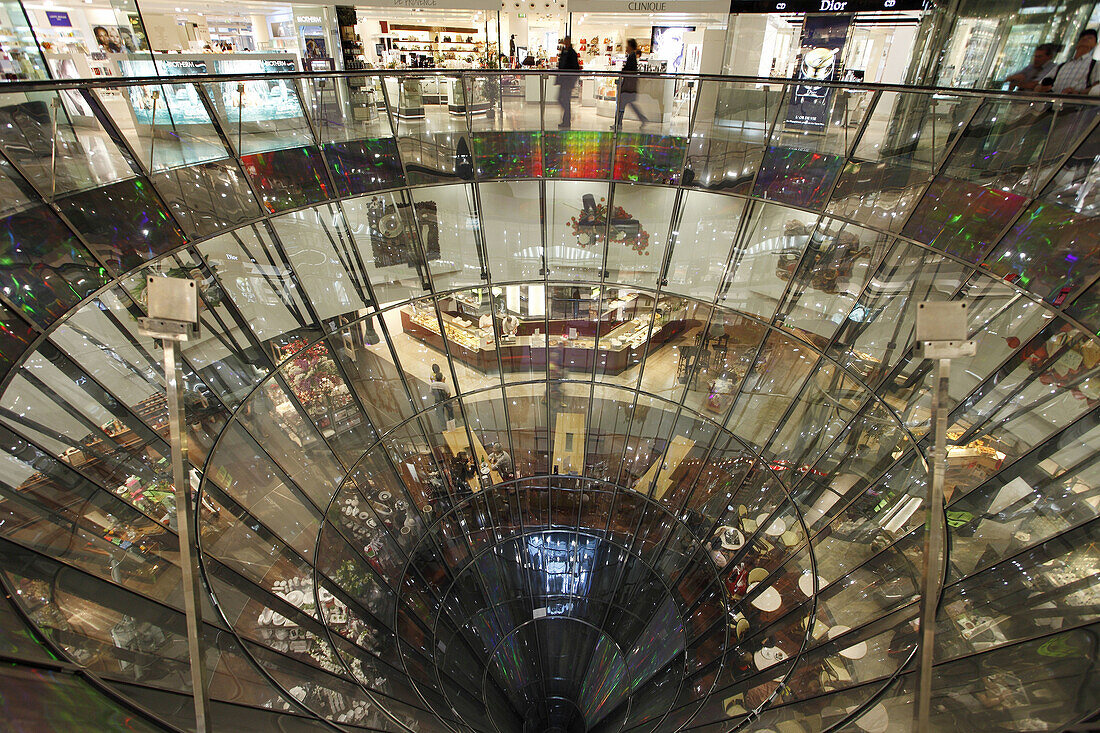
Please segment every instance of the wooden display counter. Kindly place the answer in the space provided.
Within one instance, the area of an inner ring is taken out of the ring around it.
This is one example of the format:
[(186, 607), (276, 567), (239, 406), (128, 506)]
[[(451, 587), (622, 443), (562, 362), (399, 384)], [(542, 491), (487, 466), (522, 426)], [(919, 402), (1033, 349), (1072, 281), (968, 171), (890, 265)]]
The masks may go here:
[[(590, 372), (596, 364), (602, 373), (618, 374), (641, 362), (649, 331), (648, 320), (636, 319), (618, 326), (601, 338), (598, 350), (593, 337), (579, 337), (562, 342), (562, 337), (550, 336), (550, 348), (564, 369)], [(482, 372), (498, 370), (496, 342), (473, 323), (444, 314), (443, 318), (447, 334), (447, 346), (452, 357)], [(516, 336), (505, 340), (500, 347), (500, 364), (506, 372), (525, 371), (546, 367), (547, 339), (545, 334)], [(444, 342), (434, 315), (420, 315), (407, 306), (400, 311), (403, 332), (439, 350), (444, 351)], [(651, 340), (654, 351), (684, 329), (684, 321), (672, 321), (654, 328)]]

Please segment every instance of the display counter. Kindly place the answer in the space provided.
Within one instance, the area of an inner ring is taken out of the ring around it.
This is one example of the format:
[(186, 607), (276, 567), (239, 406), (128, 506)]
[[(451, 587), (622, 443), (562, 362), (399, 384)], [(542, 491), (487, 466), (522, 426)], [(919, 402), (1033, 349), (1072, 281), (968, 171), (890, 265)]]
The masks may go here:
[[(563, 366), (571, 370), (590, 370), (596, 365), (604, 374), (618, 374), (640, 362), (648, 340), (655, 350), (685, 328), (681, 320), (662, 322), (660, 316), (650, 332), (651, 313), (618, 324), (600, 338), (598, 348), (594, 336), (579, 336), (572, 338), (556, 335), (549, 336), (549, 347)], [(443, 314), (443, 321), (446, 337), (446, 346), (453, 358), (482, 372), (498, 370), (498, 356), (496, 342), (491, 328), (479, 328), (477, 323), (465, 317)], [(533, 331), (543, 320), (523, 323), (521, 330), (532, 330), (527, 335), (502, 336), (499, 351), (499, 365), (506, 373), (544, 367), (547, 363), (548, 335)], [(442, 351), (445, 345), (434, 311), (421, 311), (408, 306), (401, 309), (401, 322), (404, 333)]]
[(487, 91), (486, 84), (490, 80), (486, 77), (472, 77), (465, 86), (462, 78), (448, 78), (448, 111), (452, 114), (479, 114), (488, 112), (491, 106)]
[[(638, 293), (620, 290), (617, 298), (603, 299), (599, 288), (586, 288), (584, 292), (560, 293), (551, 298), (549, 318), (544, 317), (541, 311), (531, 311), (529, 305), (524, 313), (520, 314), (517, 334), (521, 336), (530, 335), (536, 331), (575, 336), (594, 336), (599, 332), (606, 333), (626, 321), (648, 314), (652, 309), (652, 299), (642, 299)], [(476, 322), (489, 311), (485, 294), (477, 291), (464, 291), (453, 296), (443, 309)], [(521, 294), (518, 302), (523, 303)], [(542, 296), (536, 298), (541, 302)]]
[[(306, 125), (294, 79), (271, 77), (238, 83), (208, 82), (203, 87), (216, 112), (233, 125), (240, 125), (243, 133), (301, 129)], [(199, 77), (209, 74), (272, 74), (292, 72), (297, 68), (295, 56), (283, 53), (249, 53), (231, 54), (198, 53), (194, 54), (117, 55), (120, 68), (126, 76)], [(172, 83), (167, 81), (160, 85), (135, 85), (126, 87), (133, 128), (144, 132), (152, 128), (156, 134), (174, 137), (181, 131), (193, 125), (204, 131), (210, 126), (210, 115), (195, 84)], [(164, 97), (154, 99), (154, 93)]]

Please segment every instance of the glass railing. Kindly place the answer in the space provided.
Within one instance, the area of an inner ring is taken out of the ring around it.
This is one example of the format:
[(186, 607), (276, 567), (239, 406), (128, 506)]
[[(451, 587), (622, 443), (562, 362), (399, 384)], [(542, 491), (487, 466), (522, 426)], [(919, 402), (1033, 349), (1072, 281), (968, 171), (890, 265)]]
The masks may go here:
[[(727, 729), (736, 724), (823, 729), (858, 715), (869, 726), (908, 727), (926, 484), (932, 373), (912, 350), (917, 303), (965, 297), (977, 355), (957, 360), (951, 385), (946, 516), (951, 540), (935, 658), (952, 676), (974, 668), (986, 687), (961, 694), (936, 687), (940, 730), (988, 717), (1009, 730), (1075, 723), (1088, 700), (1065, 676), (1095, 681), (1087, 645), (1097, 606), (1095, 412), (1100, 399), (1100, 260), (1097, 256), (1098, 101), (867, 85), (806, 87), (782, 80), (642, 75), (636, 99), (620, 100), (617, 77), (583, 74), (567, 85), (554, 73), (408, 72), (12, 84), (2, 89), (0, 289), (0, 578), (52, 651), (140, 708), (175, 709), (187, 677), (159, 347), (138, 331), (147, 274), (196, 278), (202, 302), (201, 337), (183, 344), (188, 431), (202, 545), (211, 694), (224, 721), (312, 718), (389, 730), (510, 729), (514, 714), (558, 684), (591, 729)], [(566, 671), (536, 667), (555, 632), (568, 628), (583, 661)]]

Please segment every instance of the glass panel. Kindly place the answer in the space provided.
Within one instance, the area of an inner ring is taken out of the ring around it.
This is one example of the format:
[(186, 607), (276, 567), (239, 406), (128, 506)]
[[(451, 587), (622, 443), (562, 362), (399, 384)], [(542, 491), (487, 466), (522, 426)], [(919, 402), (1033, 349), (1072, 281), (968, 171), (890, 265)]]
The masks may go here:
[[(119, 274), (138, 266), (184, 243), (184, 236), (145, 179), (132, 179), (72, 195), (57, 202), (60, 211), (113, 272)], [(101, 216), (104, 211), (112, 212), (111, 216)]]
[(163, 171), (153, 175), (152, 183), (189, 237), (195, 238), (209, 235), (223, 229), (242, 224), (260, 215), (260, 208), (239, 166), (232, 160), (207, 162)]
[(242, 168), (250, 178), (255, 189), (260, 196), (262, 205), (267, 211), (272, 213), (317, 202), (334, 196), (320, 153), (316, 145), (296, 148), (281, 149), (241, 156)]
[(322, 143), (375, 140), (382, 138), (392, 138), (392, 130), (381, 88), (382, 76), (368, 75), (343, 78), (305, 78), (300, 80), (302, 97), (305, 101), (305, 108)]
[(247, 158), (255, 154), (312, 144), (314, 141), (300, 102), (295, 80), (273, 77), (239, 82), (219, 82), (202, 84), (202, 89), (210, 100), (223, 130), (240, 155)]
[(271, 219), (272, 225), (282, 247), (294, 270), (297, 282), (303, 290), (318, 317), (325, 320), (338, 316), (353, 316), (364, 311), (371, 300), (361, 258), (344, 226), (344, 221), (337, 206), (329, 205), (299, 211)]
[(607, 244), (606, 268), (608, 279), (628, 286), (655, 288), (659, 279), (669, 233), (668, 224), (671, 220), (675, 196), (673, 191), (667, 188), (617, 184), (613, 192), (611, 229)]
[(34, 206), (0, 220), (0, 289), (13, 305), (19, 308), (26, 317), (43, 327), (48, 326), (66, 311), (107, 282), (106, 272), (58, 217), (44, 206)]
[(782, 85), (756, 84), (703, 80), (700, 87), (699, 106), (686, 157), (684, 184), (718, 190), (731, 190), (744, 193), (750, 185), (763, 157), (765, 143), (780, 111), (785, 89)]
[(224, 158), (229, 155), (200, 96), (206, 91), (195, 83), (134, 85), (117, 90), (97, 91), (97, 96), (111, 109), (110, 102), (121, 92), (128, 103), (128, 114), (115, 116), (115, 123), (130, 145), (148, 169), (155, 171), (191, 165)]
[(1098, 524), (1094, 521), (1032, 548), (1024, 553), (950, 586), (944, 594), (936, 639), (939, 659), (949, 659), (1096, 620), (1100, 587), (1092, 569), (1097, 562), (1096, 543)]
[(1032, 204), (985, 261), (996, 274), (1009, 280), (1057, 305), (1061, 305), (1071, 293), (1094, 278), (1098, 268), (1097, 259), (1089, 254), (1088, 233), (1095, 227), (1096, 207), (1096, 193), (1085, 183), (1096, 170), (1097, 146), (1100, 142), (1100, 132), (1095, 131), (1070, 157), (1050, 182), (1038, 201)]
[(3, 94), (0, 98), (0, 143), (9, 158), (23, 171), (38, 190), (52, 196), (109, 184), (133, 176), (135, 172), (99, 121), (92, 106), (79, 90), (67, 89), (55, 92), (37, 92), (30, 98), (24, 93)]
[(971, 189), (997, 190), (1009, 194), (1024, 195), (1033, 184), (1035, 171), (1030, 167), (1040, 156), (1056, 115), (1048, 104), (1005, 98), (984, 100), (953, 149), (943, 169), (944, 175), (961, 182), (974, 184)]
[(665, 276), (668, 281), (666, 287), (669, 291), (711, 302), (719, 293), (720, 284), (726, 271), (732, 245), (737, 235), (745, 205), (742, 199), (697, 191), (689, 191), (676, 215), (671, 255)]
[(545, 267), (540, 210), (540, 185), (534, 182), (516, 182), (512, 183), (482, 183), (479, 187), (480, 203), (484, 218), (480, 225), (486, 246), (490, 275), (494, 283), (538, 281), (542, 279)]
[[(447, 290), (461, 286), (481, 286), (484, 282), (483, 273), (488, 264), (483, 261), (481, 251), (483, 239), (479, 231), (480, 223), (477, 217), (473, 190), (471, 185), (454, 185), (415, 190), (412, 197), (421, 235), (417, 243), (421, 247), (436, 290)], [(383, 207), (377, 214), (379, 225), (392, 229), (396, 227), (388, 222), (394, 216), (403, 216), (398, 210), (403, 204), (388, 204), (384, 200)], [(378, 242), (384, 247), (389, 248), (389, 243)], [(422, 265), (417, 264), (417, 273), (421, 271)], [(406, 211), (402, 214), (407, 217), (410, 212)]]
[(76, 733), (84, 731), (91, 733), (106, 727), (152, 733), (160, 728), (136, 715), (133, 711), (101, 693), (80, 678), (64, 673), (39, 669), (8, 666), (0, 672), (5, 693), (5, 701), (10, 702), (0, 708), (5, 720), (15, 729), (36, 730), (67, 730)]

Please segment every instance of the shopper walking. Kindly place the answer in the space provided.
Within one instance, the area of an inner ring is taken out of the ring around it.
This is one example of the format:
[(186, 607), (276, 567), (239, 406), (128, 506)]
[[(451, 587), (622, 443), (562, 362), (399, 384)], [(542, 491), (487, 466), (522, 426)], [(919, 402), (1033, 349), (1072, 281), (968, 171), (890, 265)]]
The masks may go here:
[(571, 127), (571, 106), (573, 90), (580, 77), (572, 72), (581, 71), (579, 58), (572, 45), (570, 36), (565, 36), (562, 41), (562, 46), (559, 51), (558, 64), (557, 68), (568, 73), (558, 75), (556, 82), (559, 88), (558, 95), (558, 101), (562, 109), (563, 117), (558, 129)]
[(648, 120), (637, 104), (637, 90), (638, 78), (636, 74), (638, 70), (638, 47), (635, 38), (629, 38), (626, 42), (627, 55), (622, 70), (617, 97), (617, 106), (615, 124), (611, 127), (616, 130), (621, 129), (624, 115), (627, 105), (631, 107), (634, 113), (641, 122), (643, 127), (647, 124)]
[(1005, 79), (1005, 83), (1009, 85), (1010, 90), (1033, 91), (1046, 78), (1052, 76), (1055, 70), (1054, 57), (1060, 48), (1057, 44), (1047, 43), (1036, 46), (1031, 63)]

